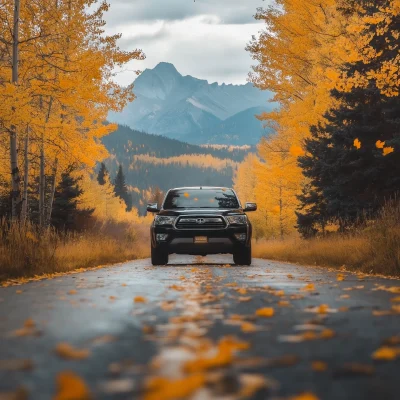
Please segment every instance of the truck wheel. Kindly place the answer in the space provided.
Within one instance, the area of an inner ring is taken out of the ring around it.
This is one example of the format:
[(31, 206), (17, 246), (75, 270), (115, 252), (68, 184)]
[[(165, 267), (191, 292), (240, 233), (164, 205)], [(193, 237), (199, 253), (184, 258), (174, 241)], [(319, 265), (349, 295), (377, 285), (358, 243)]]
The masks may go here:
[(251, 244), (250, 246), (241, 248), (235, 251), (234, 251), (233, 255), (234, 263), (237, 265), (241, 265), (250, 266), (252, 261), (252, 257)]
[(153, 266), (161, 265), (165, 265), (168, 264), (168, 253), (159, 249), (151, 247), (151, 261)]

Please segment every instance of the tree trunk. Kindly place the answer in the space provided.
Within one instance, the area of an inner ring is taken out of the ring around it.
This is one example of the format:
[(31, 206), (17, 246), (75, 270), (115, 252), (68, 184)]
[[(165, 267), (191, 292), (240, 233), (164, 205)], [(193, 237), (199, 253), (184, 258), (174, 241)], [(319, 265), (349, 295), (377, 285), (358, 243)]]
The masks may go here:
[(46, 226), (46, 227), (50, 226), (51, 217), (55, 194), (57, 179), (58, 159), (56, 157), (55, 162), (53, 168), (53, 177), (51, 191), (48, 205), (47, 209)]
[(42, 140), (40, 152), (40, 164), (39, 187), (39, 224), (42, 228), (43, 227), (45, 223), (45, 167), (44, 144), (44, 139), (42, 134)]
[(21, 219), (22, 223), (25, 223), (27, 218), (28, 202), (28, 193), (29, 165), (29, 159), (28, 155), (29, 149), (29, 127), (27, 127), (27, 130), (24, 142), (24, 181), (22, 201)]
[[(21, 202), (20, 179), (18, 164), (17, 135), (17, 127), (13, 124), (10, 128), (10, 156), (11, 178), (11, 196), (12, 200), (11, 213), (13, 220), (17, 220), (19, 217), (21, 209)], [(20, 4), (20, 0), (15, 0), (14, 7), (13, 35), (12, 58), (12, 83), (17, 86), (18, 80), (18, 61), (19, 39), (19, 26)]]

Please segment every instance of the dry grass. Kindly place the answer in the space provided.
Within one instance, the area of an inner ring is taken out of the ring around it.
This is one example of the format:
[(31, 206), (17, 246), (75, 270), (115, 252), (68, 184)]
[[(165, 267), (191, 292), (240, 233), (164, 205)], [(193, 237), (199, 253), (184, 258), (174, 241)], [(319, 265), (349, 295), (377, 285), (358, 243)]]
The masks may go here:
[(391, 201), (383, 208), (378, 218), (365, 229), (352, 235), (334, 235), (310, 240), (292, 239), (281, 241), (276, 240), (270, 241), (259, 241), (254, 244), (254, 257), (292, 262), (310, 265), (333, 267), (339, 267), (344, 266), (349, 269), (388, 275), (400, 276), (400, 201)]
[(98, 226), (94, 234), (94, 230), (86, 233), (61, 235), (52, 230), (40, 231), (34, 226), (29, 224), (22, 226), (15, 224), (9, 225), (5, 221), (0, 224), (0, 281), (8, 278), (27, 277), (58, 272), (65, 272), (77, 269), (109, 264), (147, 257), (149, 252), (148, 247), (148, 226), (138, 225), (133, 227), (129, 224), (110, 224)]

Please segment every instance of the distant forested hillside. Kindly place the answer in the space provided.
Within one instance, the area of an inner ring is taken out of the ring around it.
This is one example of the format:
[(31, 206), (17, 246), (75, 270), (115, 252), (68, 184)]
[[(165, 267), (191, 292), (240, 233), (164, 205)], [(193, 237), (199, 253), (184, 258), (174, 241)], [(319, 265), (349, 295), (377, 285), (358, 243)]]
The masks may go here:
[(119, 126), (118, 130), (103, 139), (105, 145), (110, 153), (110, 157), (105, 163), (113, 179), (119, 165), (122, 165), (126, 181), (133, 199), (133, 204), (142, 214), (148, 201), (156, 201), (161, 197), (160, 192), (164, 192), (172, 187), (185, 186), (211, 185), (220, 186), (233, 186), (233, 175), (238, 165), (253, 148), (249, 146), (199, 146), (189, 144), (176, 140), (157, 135), (153, 135), (133, 130), (126, 126)]

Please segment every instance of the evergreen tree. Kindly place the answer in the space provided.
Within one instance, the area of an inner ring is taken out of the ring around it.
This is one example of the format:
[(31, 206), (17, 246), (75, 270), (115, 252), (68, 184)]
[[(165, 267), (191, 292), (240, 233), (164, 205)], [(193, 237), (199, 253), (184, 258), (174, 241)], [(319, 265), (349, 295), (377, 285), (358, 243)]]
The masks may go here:
[(102, 162), (98, 173), (97, 180), (100, 185), (104, 185), (106, 182), (106, 177), (109, 176), (109, 173), (104, 163)]
[(126, 210), (129, 211), (132, 209), (132, 197), (130, 193), (128, 191), (122, 166), (120, 163), (117, 174), (114, 181), (114, 191), (116, 196), (120, 198), (125, 202), (126, 206)]
[[(312, 228), (317, 223), (323, 223), (330, 219), (338, 221), (342, 229), (363, 219), (365, 215), (374, 216), (385, 200), (395, 195), (400, 189), (400, 97), (384, 91), (377, 79), (370, 79), (366, 85), (355, 85), (349, 90), (334, 90), (331, 94), (337, 100), (339, 105), (328, 112), (325, 116), (327, 124), (312, 127), (310, 138), (306, 140), (306, 155), (298, 159), (305, 176), (309, 178), (312, 188), (306, 196), (299, 196), (304, 212), (299, 214), (298, 224), (305, 226), (310, 223), (311, 216), (316, 214), (316, 219), (312, 223)], [(371, 24), (369, 30), (372, 39), (370, 45), (376, 53), (375, 58), (362, 60), (345, 66), (344, 72), (348, 78), (356, 80), (360, 77), (366, 77), (372, 71), (384, 71), (386, 63), (398, 52), (398, 43), (391, 33), (400, 29), (400, 15), (390, 20), (390, 24), (378, 35), (376, 31), (377, 25)], [(371, 2), (368, 11), (372, 15), (378, 11), (381, 5)]]
[(74, 166), (70, 166), (66, 171), (62, 173), (60, 181), (56, 189), (51, 218), (51, 224), (58, 230), (81, 230), (88, 226), (94, 209), (78, 209), (79, 197), (83, 192), (79, 185), (79, 181), (83, 178), (73, 176)]

